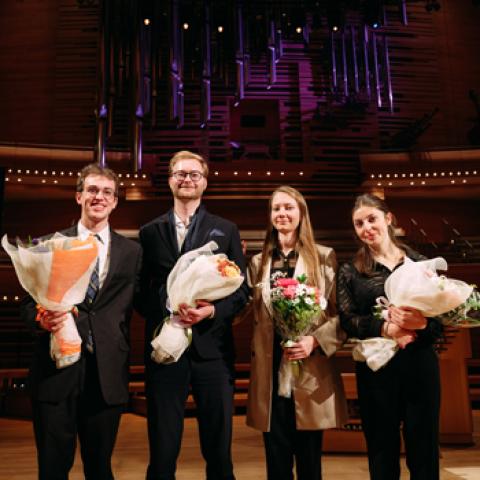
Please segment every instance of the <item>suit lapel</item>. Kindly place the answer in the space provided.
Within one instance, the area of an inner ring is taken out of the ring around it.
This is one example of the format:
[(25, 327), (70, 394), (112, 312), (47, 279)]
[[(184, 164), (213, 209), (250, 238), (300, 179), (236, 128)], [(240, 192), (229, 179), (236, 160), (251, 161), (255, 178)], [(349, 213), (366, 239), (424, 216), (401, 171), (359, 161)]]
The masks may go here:
[(210, 219), (204, 207), (200, 205), (195, 216), (194, 223), (189, 230), (186, 238), (185, 239), (185, 251), (189, 251), (193, 250), (202, 246), (209, 241), (208, 235), (212, 228), (212, 224)]
[(110, 234), (109, 259), (107, 275), (93, 302), (95, 304), (102, 295), (102, 293), (106, 290), (111, 279), (119, 265), (121, 260), (121, 245), (120, 236), (110, 229)]
[(177, 241), (176, 234), (173, 209), (172, 209), (160, 218), (157, 224), (157, 230), (161, 238), (162, 242), (156, 247), (158, 247), (162, 244), (166, 246), (168, 250), (173, 254), (175, 258), (178, 258), (180, 254)]
[(73, 226), (60, 232), (61, 233), (66, 236), (73, 237), (78, 235), (78, 224), (77, 224)]

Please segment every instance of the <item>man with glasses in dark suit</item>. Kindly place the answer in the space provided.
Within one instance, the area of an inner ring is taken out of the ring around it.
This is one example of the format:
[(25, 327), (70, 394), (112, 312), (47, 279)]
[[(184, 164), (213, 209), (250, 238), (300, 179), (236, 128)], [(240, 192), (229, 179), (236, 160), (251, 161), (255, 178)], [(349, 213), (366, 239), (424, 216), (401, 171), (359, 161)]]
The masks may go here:
[(182, 437), (185, 405), (190, 389), (195, 399), (202, 454), (206, 462), (206, 479), (234, 479), (231, 452), (234, 375), (234, 351), (232, 329), (232, 319), (243, 307), (247, 301), (248, 289), (245, 282), (235, 293), (221, 300), (211, 303), (197, 300), (197, 305), (182, 309), (179, 313), (184, 324), (192, 327), (192, 343), (176, 363), (158, 364), (149, 358), (152, 350), (150, 343), (157, 328), (168, 315), (166, 283), (170, 272), (181, 255), (214, 240), (220, 248), (214, 253), (224, 253), (245, 272), (245, 263), (237, 227), (231, 222), (208, 212), (201, 203), (202, 195), (207, 186), (208, 166), (204, 158), (189, 151), (180, 151), (170, 160), (169, 185), (173, 195), (174, 204), (171, 210), (140, 229), (140, 241), (144, 251), (144, 261), (141, 278), (142, 312), (146, 319), (146, 356), (147, 406), (150, 458), (147, 474), (147, 480), (173, 480)]
[(58, 370), (50, 355), (50, 333), (62, 327), (64, 316), (63, 312), (42, 311), (35, 322), (36, 310), (33, 300), (28, 296), (22, 303), (21, 313), (27, 322), (37, 325), (38, 341), (30, 373), (35, 438), (37, 447), (40, 480), (66, 480), (74, 460), (78, 435), (86, 480), (112, 480), (111, 458), (118, 430), (121, 414), (128, 401), (129, 347), (129, 324), (132, 312), (132, 303), (137, 289), (141, 263), (141, 249), (138, 244), (114, 232), (109, 225), (109, 216), (117, 206), (119, 181), (113, 170), (92, 163), (81, 171), (77, 181), (76, 203), (82, 208), (78, 224), (60, 233), (85, 239), (91, 234), (97, 237), (99, 250), (98, 259), (84, 302), (77, 306), (76, 325), (83, 343), (80, 361)]

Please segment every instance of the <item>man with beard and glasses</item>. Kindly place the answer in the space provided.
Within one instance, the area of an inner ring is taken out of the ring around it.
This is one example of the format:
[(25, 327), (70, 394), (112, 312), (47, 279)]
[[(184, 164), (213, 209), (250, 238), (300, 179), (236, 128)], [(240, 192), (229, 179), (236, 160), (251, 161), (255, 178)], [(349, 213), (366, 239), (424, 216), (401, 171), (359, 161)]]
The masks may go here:
[(213, 303), (197, 301), (197, 306), (183, 309), (179, 312), (182, 322), (192, 328), (192, 343), (175, 364), (155, 364), (150, 357), (152, 349), (150, 343), (157, 328), (168, 315), (166, 286), (168, 275), (182, 254), (200, 247), (213, 240), (219, 245), (216, 253), (224, 253), (245, 272), (245, 261), (237, 227), (231, 222), (209, 213), (201, 203), (202, 195), (207, 186), (208, 166), (206, 160), (199, 155), (186, 151), (180, 151), (171, 158), (169, 170), (169, 185), (173, 194), (174, 204), (172, 209), (141, 228), (140, 239), (144, 252), (144, 260), (141, 278), (141, 312), (146, 319), (146, 389), (150, 458), (146, 479), (151, 480), (171, 480), (175, 478), (176, 464), (180, 449), (183, 428), (185, 404), (190, 389), (195, 399), (200, 437), (201, 452), (206, 462), (206, 478), (211, 479), (234, 479), (231, 451), (234, 377), (234, 349), (232, 331), (232, 319), (246, 304), (248, 297), (248, 288), (245, 282), (234, 294)]

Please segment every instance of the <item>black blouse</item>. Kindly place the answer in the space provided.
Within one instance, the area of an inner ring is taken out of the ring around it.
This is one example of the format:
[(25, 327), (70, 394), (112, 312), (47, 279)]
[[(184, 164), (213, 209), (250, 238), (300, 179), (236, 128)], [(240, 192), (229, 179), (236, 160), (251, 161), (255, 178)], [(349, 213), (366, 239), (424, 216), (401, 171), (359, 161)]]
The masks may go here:
[[(362, 339), (381, 336), (382, 327), (384, 320), (374, 318), (373, 309), (379, 296), (385, 296), (384, 285), (387, 278), (393, 272), (381, 263), (375, 262), (373, 275), (369, 276), (359, 273), (352, 261), (342, 265), (339, 270), (337, 281), (337, 306), (342, 327), (346, 332), (349, 338), (357, 338)], [(428, 323), (426, 328), (422, 330), (417, 330), (417, 337), (416, 344), (432, 343), (442, 335), (441, 325), (433, 319), (427, 319)], [(406, 256), (415, 261), (424, 260), (423, 256), (409, 249)], [(404, 263), (400, 262), (394, 270)]]

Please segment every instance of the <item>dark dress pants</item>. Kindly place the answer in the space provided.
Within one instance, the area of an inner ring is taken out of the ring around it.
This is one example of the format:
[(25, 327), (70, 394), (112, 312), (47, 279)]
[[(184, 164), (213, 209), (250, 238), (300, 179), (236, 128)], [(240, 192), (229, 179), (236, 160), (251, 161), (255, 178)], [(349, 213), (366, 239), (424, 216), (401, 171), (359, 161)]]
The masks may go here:
[(204, 360), (199, 359), (190, 349), (175, 363), (167, 365), (147, 364), (147, 393), (148, 429), (150, 452), (150, 458), (146, 480), (175, 480), (176, 463), (180, 450), (184, 421), (185, 405), (190, 385), (196, 403), (201, 452), (206, 462), (206, 479), (211, 480), (234, 480), (231, 452), (233, 401), (233, 371), (224, 359)]
[(321, 457), (323, 430), (297, 430), (295, 419), (295, 407), (293, 398), (285, 398), (277, 395), (277, 384), (272, 395), (272, 403), (270, 431), (263, 434), (266, 455), (267, 475), (268, 480), (294, 480), (293, 474), (294, 460), (297, 474), (297, 480), (321, 480)]
[(412, 344), (404, 350), (400, 350), (386, 366), (374, 373), (365, 363), (357, 362), (357, 382), (362, 424), (367, 443), (370, 474), (371, 480), (398, 480), (400, 476), (400, 428), (403, 423), (403, 435), (406, 452), (406, 462), (409, 469), (411, 480), (439, 480), (439, 427), (440, 385), (439, 368), (437, 355), (431, 346), (419, 346)]
[(77, 434), (79, 438), (85, 477), (88, 480), (112, 480), (111, 459), (120, 421), (121, 414), (124, 409), (124, 405), (109, 406), (104, 401), (101, 393), (95, 359), (93, 355), (85, 354), (86, 368), (82, 384), (64, 400), (59, 403), (39, 401), (33, 398), (33, 421), (37, 452), (40, 480), (67, 480), (69, 472), (74, 462)]

